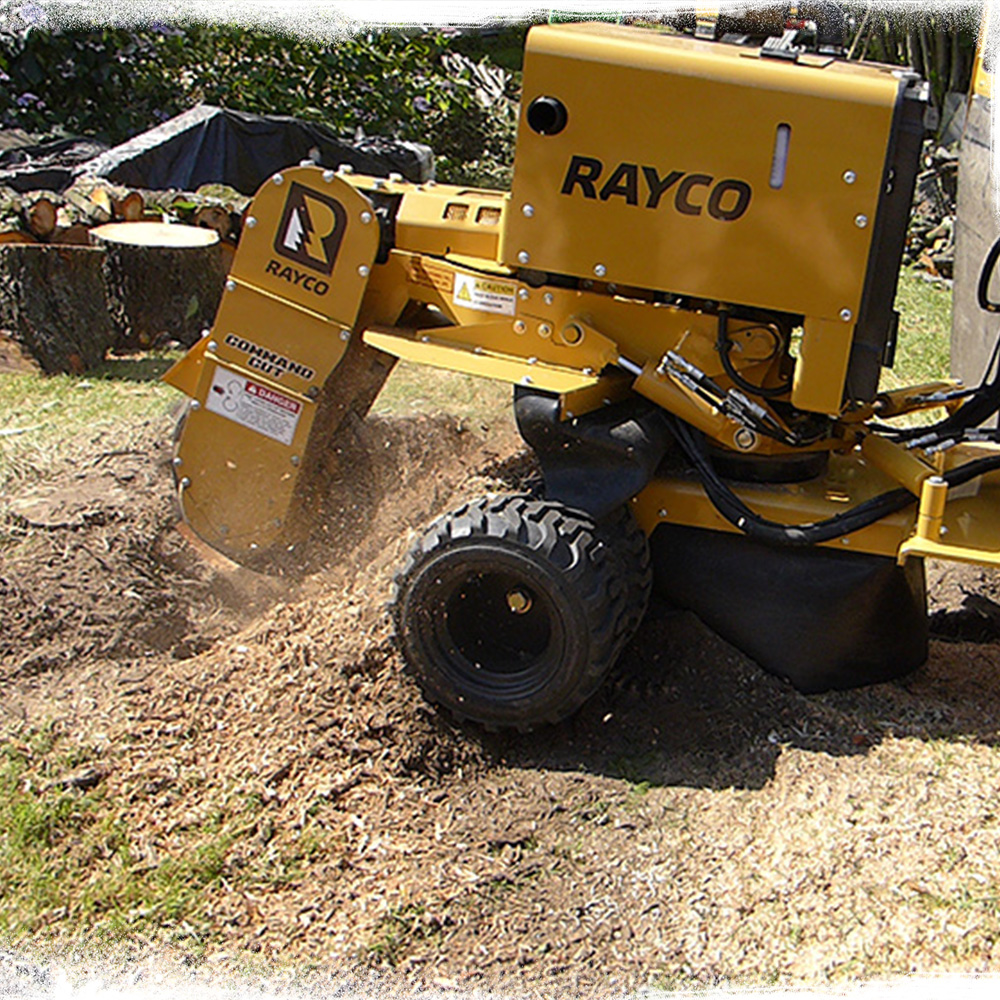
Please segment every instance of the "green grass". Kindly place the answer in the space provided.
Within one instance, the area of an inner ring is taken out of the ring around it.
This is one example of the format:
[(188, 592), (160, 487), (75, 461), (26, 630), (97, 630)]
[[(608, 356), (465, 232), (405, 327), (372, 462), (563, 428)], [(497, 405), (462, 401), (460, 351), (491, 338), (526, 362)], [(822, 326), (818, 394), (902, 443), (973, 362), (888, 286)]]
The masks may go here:
[(888, 389), (949, 377), (952, 312), (952, 290), (940, 283), (931, 283), (921, 278), (918, 273), (904, 269), (901, 273), (897, 292), (896, 307), (901, 317), (894, 368), (884, 370), (881, 388)]
[(14, 491), (21, 485), (44, 478), (69, 457), (80, 456), (86, 460), (88, 444), (99, 440), (108, 433), (150, 418), (162, 417), (182, 399), (181, 393), (158, 380), (162, 374), (180, 354), (176, 352), (170, 355), (152, 355), (139, 358), (111, 359), (84, 376), (7, 373), (0, 375), (0, 494)]
[(86, 927), (97, 941), (110, 943), (136, 932), (184, 934), (206, 942), (214, 930), (204, 915), (206, 893), (225, 888), (226, 893), (281, 888), (303, 877), (309, 863), (319, 856), (342, 851), (342, 839), (317, 827), (307, 827), (295, 837), (275, 837), (247, 862), (235, 848), (245, 848), (261, 821), (262, 805), (257, 797), (220, 791), (215, 805), (172, 835), (169, 851), (164, 847), (155, 859), (141, 857), (121, 805), (105, 792), (104, 782), (88, 791), (62, 787), (57, 780), (82, 764), (99, 762), (98, 756), (78, 744), (58, 740), (45, 730), (0, 736), (0, 937), (15, 939), (50, 929), (54, 921), (73, 927)]
[(461, 418), (490, 420), (509, 410), (513, 392), (509, 384), (445, 370), (403, 362), (399, 362), (376, 401), (372, 413), (384, 416), (408, 416), (427, 413), (448, 413)]

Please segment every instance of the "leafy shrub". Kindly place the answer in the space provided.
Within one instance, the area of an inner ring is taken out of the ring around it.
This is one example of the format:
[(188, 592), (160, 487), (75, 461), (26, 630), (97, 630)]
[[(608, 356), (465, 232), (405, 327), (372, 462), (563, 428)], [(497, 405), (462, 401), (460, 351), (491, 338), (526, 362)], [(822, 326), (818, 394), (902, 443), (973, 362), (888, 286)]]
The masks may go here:
[[(439, 179), (470, 184), (498, 184), (506, 180), (513, 146), (516, 86), (510, 74), (491, 66), (485, 57), (477, 64), (466, 58), (447, 64), (447, 39), (441, 34), (368, 33), (330, 43), (225, 25), (190, 24), (182, 29), (157, 24), (141, 30), (93, 30), (53, 28), (40, 23), (0, 36), (0, 123), (44, 134), (88, 134), (115, 144), (200, 102), (263, 114), (285, 114), (325, 123), (341, 133), (381, 134), (429, 144), (442, 154)], [(481, 78), (502, 76), (502, 87), (484, 98)]]

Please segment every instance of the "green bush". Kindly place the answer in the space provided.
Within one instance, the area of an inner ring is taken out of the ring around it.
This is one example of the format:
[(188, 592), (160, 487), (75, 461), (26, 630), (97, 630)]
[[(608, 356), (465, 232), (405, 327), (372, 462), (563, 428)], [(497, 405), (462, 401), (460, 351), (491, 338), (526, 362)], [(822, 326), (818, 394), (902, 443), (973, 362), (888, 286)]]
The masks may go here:
[[(86, 134), (115, 144), (200, 102), (263, 114), (285, 114), (325, 123), (341, 134), (376, 134), (427, 143), (442, 156), (439, 179), (470, 184), (497, 183), (506, 179), (516, 118), (512, 77), (491, 66), (484, 55), (477, 64), (459, 57), (446, 65), (447, 39), (441, 34), (368, 33), (331, 43), (225, 25), (189, 24), (182, 29), (159, 24), (140, 30), (63, 29), (37, 25), (0, 38), (0, 123), (44, 134)], [(485, 101), (476, 80), (477, 67), (501, 74), (507, 82), (494, 101)]]

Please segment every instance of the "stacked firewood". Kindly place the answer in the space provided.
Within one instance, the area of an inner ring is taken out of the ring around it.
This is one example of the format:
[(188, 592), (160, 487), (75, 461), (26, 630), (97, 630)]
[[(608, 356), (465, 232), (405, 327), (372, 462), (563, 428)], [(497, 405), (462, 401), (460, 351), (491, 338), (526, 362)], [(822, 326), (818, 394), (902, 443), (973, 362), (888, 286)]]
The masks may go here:
[(902, 263), (918, 268), (932, 278), (952, 279), (955, 253), (954, 236), (957, 190), (958, 152), (954, 147), (948, 148), (938, 146), (932, 141), (925, 144), (921, 160), (921, 171), (917, 174), (913, 206)]
[(179, 222), (215, 230), (224, 246), (235, 248), (242, 225), (242, 215), (251, 199), (224, 185), (204, 185), (194, 192), (176, 191), (151, 191), (125, 188), (100, 178), (83, 177), (62, 193), (40, 190), (22, 193), (0, 186), (0, 243), (36, 243), (86, 245), (90, 244), (89, 229), (109, 222), (150, 220)]

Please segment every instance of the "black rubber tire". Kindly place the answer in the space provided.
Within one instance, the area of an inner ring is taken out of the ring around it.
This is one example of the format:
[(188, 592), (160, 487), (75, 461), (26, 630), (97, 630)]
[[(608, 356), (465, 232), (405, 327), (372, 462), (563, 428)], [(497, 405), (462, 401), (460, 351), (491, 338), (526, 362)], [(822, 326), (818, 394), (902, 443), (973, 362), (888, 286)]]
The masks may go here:
[(598, 530), (612, 557), (617, 563), (616, 578), (623, 589), (624, 609), (619, 621), (619, 641), (623, 648), (638, 629), (647, 610), (652, 591), (653, 579), (651, 554), (647, 537), (635, 519), (630, 506), (626, 505), (618, 509), (598, 523)]
[[(539, 725), (558, 722), (577, 711), (599, 686), (620, 652), (626, 598), (618, 560), (612, 558), (601, 532), (588, 515), (554, 502), (518, 495), (484, 498), (437, 519), (413, 545), (397, 577), (393, 613), (397, 639), (407, 667), (430, 700), (443, 705), (461, 718), (474, 720), (490, 728), (512, 727), (525, 732)], [(513, 601), (527, 606), (515, 611)]]

